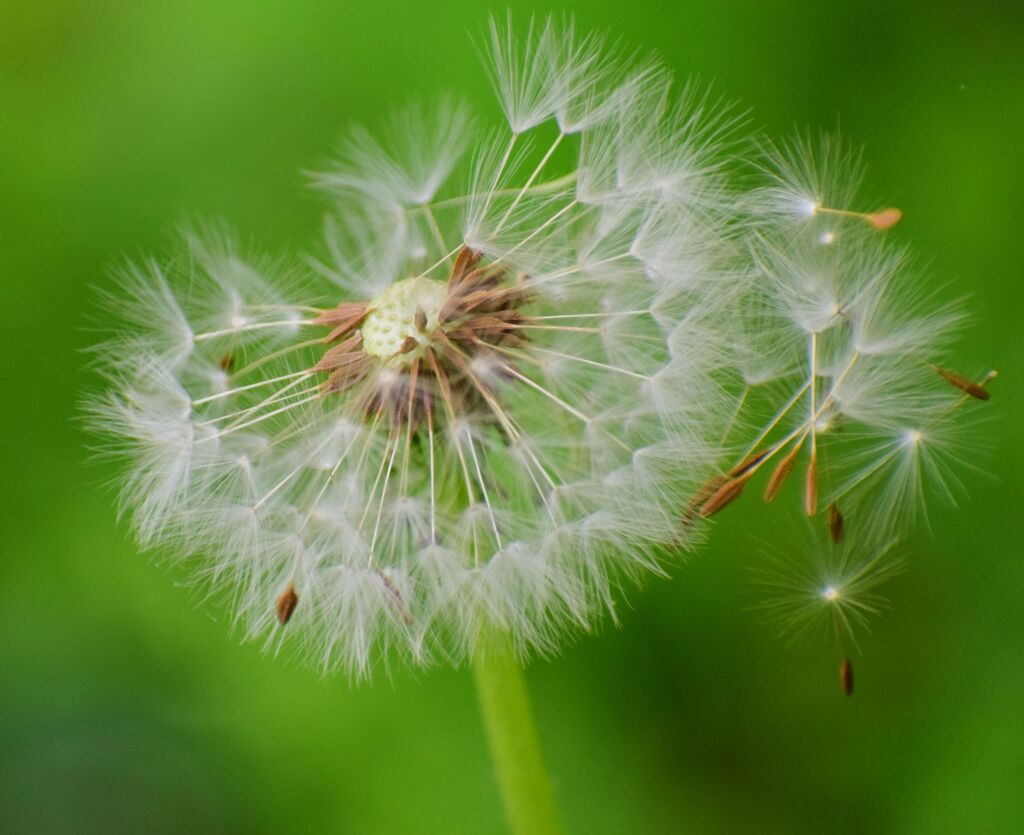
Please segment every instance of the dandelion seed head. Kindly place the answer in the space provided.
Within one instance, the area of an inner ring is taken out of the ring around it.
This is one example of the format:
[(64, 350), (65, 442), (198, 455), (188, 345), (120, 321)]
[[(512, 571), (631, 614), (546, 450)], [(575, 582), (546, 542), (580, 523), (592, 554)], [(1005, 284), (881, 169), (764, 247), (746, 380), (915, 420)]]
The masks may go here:
[[(731, 506), (762, 469), (770, 474), (765, 498), (774, 499), (792, 468), (801, 471), (806, 512), (828, 507), (832, 539), (852, 539), (870, 513), (885, 543), (907, 524), (928, 482), (950, 496), (957, 482), (949, 464), (965, 458), (955, 429), (965, 401), (988, 399), (986, 385), (931, 364), (961, 320), (959, 308), (938, 303), (902, 250), (886, 239), (899, 210), (860, 211), (860, 161), (831, 138), (760, 148), (761, 186), (740, 197), (728, 178), (737, 121), (727, 107), (690, 85), (676, 95), (669, 72), (551, 17), (520, 28), (492, 22), (484, 51), (504, 122), (489, 129), (452, 97), (399, 109), (382, 132), (354, 127), (327, 169), (309, 176), (331, 201), (320, 244), (301, 264), (244, 253), (227, 230), (185, 231), (176, 257), (121, 267), (119, 288), (105, 299), (117, 332), (95, 352), (108, 389), (89, 404), (90, 417), (125, 464), (121, 502), (142, 543), (180, 556), (200, 584), (228, 592), (238, 628), (275, 652), (289, 647), (323, 669), (362, 677), (392, 661), (460, 663), (494, 629), (506, 630), (519, 651), (548, 653), (614, 609), (618, 586), (663, 571), (665, 551), (700, 541), (703, 519)], [(878, 605), (872, 589), (888, 571), (858, 546), (841, 544), (838, 559), (809, 556), (798, 582), (776, 582), (792, 623), (826, 620), (844, 634)]]
[(359, 126), (348, 134), (333, 165), (311, 178), (332, 200), (321, 250), (306, 259), (318, 276), (242, 252), (225, 230), (184, 234), (184, 253), (165, 264), (130, 265), (112, 304), (122, 327), (97, 351), (111, 390), (91, 407), (96, 421), (129, 461), (122, 499), (143, 542), (182, 556), (201, 583), (228, 590), (240, 629), (275, 650), (290, 646), (324, 668), (362, 676), (394, 659), (461, 661), (488, 629), (507, 629), (520, 651), (550, 652), (612, 607), (618, 583), (659, 569), (658, 547), (687, 540), (679, 510), (714, 466), (727, 393), (713, 380), (727, 356), (714, 332), (734, 294), (735, 245), (725, 230), (725, 191), (716, 155), (726, 126), (711, 103), (689, 91), (674, 105), (665, 71), (621, 57), (601, 38), (579, 35), (569, 20), (533, 22), (522, 36), (497, 23), (490, 31), (490, 65), (506, 125), (488, 132), (453, 99), (400, 110), (381, 135)]

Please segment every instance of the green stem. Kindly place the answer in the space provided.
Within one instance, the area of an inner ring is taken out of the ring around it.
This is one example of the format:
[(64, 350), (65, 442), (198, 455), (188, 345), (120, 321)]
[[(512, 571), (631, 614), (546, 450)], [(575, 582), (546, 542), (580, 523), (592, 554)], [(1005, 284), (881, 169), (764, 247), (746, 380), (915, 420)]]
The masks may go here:
[(558, 835), (562, 830), (534, 724), (522, 668), (515, 657), (506, 637), (493, 639), (475, 654), (473, 661), (474, 676), (490, 750), (510, 831), (516, 835)]

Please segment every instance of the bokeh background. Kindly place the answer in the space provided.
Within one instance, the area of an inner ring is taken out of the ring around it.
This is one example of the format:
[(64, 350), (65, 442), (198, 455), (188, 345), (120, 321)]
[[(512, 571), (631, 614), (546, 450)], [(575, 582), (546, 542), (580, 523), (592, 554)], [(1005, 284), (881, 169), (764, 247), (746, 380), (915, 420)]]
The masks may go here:
[[(106, 467), (89, 465), (75, 401), (92, 382), (82, 368), (95, 285), (109, 286), (106, 268), (123, 254), (162, 250), (181, 219), (225, 218), (266, 248), (303, 247), (316, 238), (321, 207), (298, 173), (325, 156), (348, 122), (378, 120), (391, 104), (444, 89), (458, 90), (491, 115), (497, 115), (469, 35), (481, 32), (488, 9), (474, 1), (200, 0), (154, 1), (0, 2), (0, 472), (0, 831), (7, 833), (486, 833), (502, 831), (500, 806), (468, 672), (440, 669), (352, 687), (236, 644), (218, 609), (198, 606), (180, 578), (138, 554), (114, 514)], [(620, 624), (527, 672), (546, 752), (569, 830), (578, 833), (1005, 833), (1024, 829), (1024, 395), (1022, 256), (1024, 196), (1024, 6), (1016, 2), (763, 2), (759, 0), (597, 0), (564, 5), (581, 23), (656, 50), (684, 77), (697, 75), (750, 110), (752, 122), (779, 136), (797, 127), (836, 129), (866, 148), (874, 194), (905, 209), (905, 221), (891, 233), (914, 244), (951, 296), (967, 294), (976, 317), (961, 346), (964, 370), (1000, 369), (988, 421), (977, 429), (991, 450), (965, 478), (970, 495), (959, 511), (934, 513), (931, 532), (913, 540), (911, 568), (887, 589), (896, 607), (863, 639), (854, 697), (839, 693), (834, 652), (826, 644), (789, 647), (748, 607), (749, 534), (758, 517), (723, 515), (712, 544), (673, 575), (629, 596)], [(520, 19), (547, 6), (512, 2)]]

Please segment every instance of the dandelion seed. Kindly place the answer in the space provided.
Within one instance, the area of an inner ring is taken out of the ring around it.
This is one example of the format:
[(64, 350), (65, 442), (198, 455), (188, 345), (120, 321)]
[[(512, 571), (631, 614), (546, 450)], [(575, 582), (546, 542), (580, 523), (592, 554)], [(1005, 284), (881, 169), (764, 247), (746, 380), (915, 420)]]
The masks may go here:
[(935, 366), (934, 369), (940, 376), (952, 385), (974, 398), (984, 401), (990, 400), (991, 394), (984, 386), (987, 381), (995, 377), (995, 372), (991, 372), (989, 376), (980, 384), (971, 381), (961, 375), (943, 368)]
[(770, 449), (765, 449), (751, 455), (729, 470), (728, 477), (737, 478), (749, 473), (761, 463), (770, 453)]
[(805, 479), (804, 504), (805, 513), (809, 516), (815, 515), (817, 511), (818, 499), (818, 486), (817, 457), (813, 450), (807, 467)]
[(854, 674), (852, 664), (848, 658), (843, 658), (839, 667), (839, 679), (841, 687), (845, 695), (852, 696), (854, 689)]
[[(877, 230), (884, 231), (896, 225), (902, 218), (902, 211), (896, 208), (889, 208), (871, 213), (864, 213), (841, 209), (829, 208), (821, 206), (814, 206), (814, 213), (855, 218), (863, 220)], [(828, 243), (832, 242), (831, 238)]]
[(888, 605), (877, 589), (903, 569), (903, 562), (897, 554), (897, 544), (893, 542), (879, 544), (868, 541), (832, 543), (815, 536), (810, 545), (798, 552), (774, 552), (765, 554), (755, 573), (757, 583), (768, 595), (760, 606), (780, 627), (784, 635), (796, 639), (823, 627), (840, 646), (847, 641), (856, 646), (855, 629), (867, 627), (871, 617), (879, 614)]
[(715, 491), (700, 508), (700, 515), (706, 518), (714, 515), (739, 498), (750, 475), (729, 480)]
[(704, 482), (689, 501), (682, 517), (683, 529), (690, 527), (696, 518), (703, 515), (701, 511), (705, 504), (727, 483), (727, 477), (722, 475), (714, 475)]
[(844, 533), (844, 518), (837, 505), (834, 502), (829, 505), (827, 513), (827, 525), (830, 536), (833, 542), (838, 544), (842, 541)]
[(764, 500), (769, 503), (774, 499), (790, 473), (801, 448), (801, 444), (796, 444), (791, 451), (784, 456), (773, 471), (766, 486), (764, 494)]
[(291, 618), (299, 601), (298, 596), (292, 583), (289, 583), (285, 591), (281, 593), (276, 602), (275, 607), (278, 623), (282, 626), (286, 625)]
[(892, 207), (865, 215), (865, 219), (876, 229), (881, 230), (886, 230), (897, 224), (901, 220), (903, 215), (901, 210)]

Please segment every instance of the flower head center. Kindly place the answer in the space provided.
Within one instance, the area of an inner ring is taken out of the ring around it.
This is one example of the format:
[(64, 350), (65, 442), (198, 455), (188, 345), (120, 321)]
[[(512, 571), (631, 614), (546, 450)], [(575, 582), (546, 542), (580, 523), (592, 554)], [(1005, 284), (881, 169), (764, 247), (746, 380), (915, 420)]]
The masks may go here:
[(394, 283), (368, 304), (368, 310), (360, 329), (363, 351), (368, 355), (393, 361), (400, 365), (408, 365), (417, 353), (416, 348), (429, 343), (431, 335), (439, 325), (441, 311), (448, 295), (445, 282), (423, 277), (414, 277)]
[(528, 298), (519, 283), (507, 283), (507, 271), (493, 263), (480, 266), (481, 254), (463, 246), (453, 264), (447, 282), (419, 276), (397, 281), (369, 302), (343, 302), (333, 309), (323, 311), (316, 322), (332, 329), (323, 341), (330, 346), (311, 371), (329, 374), (321, 390), (325, 395), (351, 392), (358, 409), (369, 419), (386, 413), (394, 424), (417, 424), (424, 418), (431, 422), (436, 414), (450, 424), (470, 413), (496, 416), (495, 381), (508, 374), (516, 376), (512, 361), (499, 352), (524, 343), (518, 332), (525, 320), (517, 308)]

